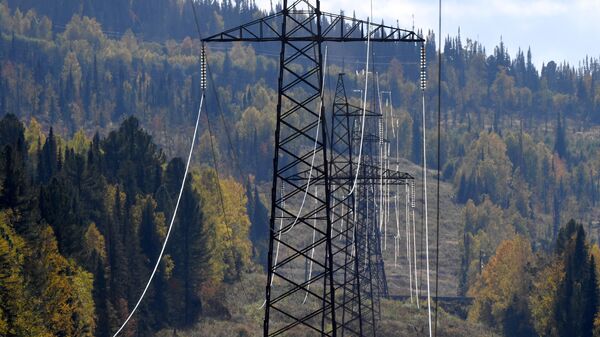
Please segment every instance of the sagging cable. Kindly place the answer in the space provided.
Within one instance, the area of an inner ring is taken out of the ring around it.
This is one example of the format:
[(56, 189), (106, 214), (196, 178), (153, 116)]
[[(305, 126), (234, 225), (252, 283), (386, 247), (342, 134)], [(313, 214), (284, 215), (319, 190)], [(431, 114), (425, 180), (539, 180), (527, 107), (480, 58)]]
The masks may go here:
[(196, 120), (195, 127), (189, 151), (184, 174), (182, 180), (180, 189), (177, 200), (165, 238), (159, 255), (157, 259), (152, 272), (147, 282), (145, 287), (136, 304), (126, 319), (112, 337), (117, 337), (126, 326), (138, 309), (148, 290), (155, 276), (163, 256), (170, 237), (177, 214), (180, 203), (189, 171), (189, 169), (197, 135), (201, 113), (204, 101), (206, 85), (206, 73), (204, 48), (203, 47), (201, 62), (201, 73), (203, 78), (202, 83), (202, 93)]

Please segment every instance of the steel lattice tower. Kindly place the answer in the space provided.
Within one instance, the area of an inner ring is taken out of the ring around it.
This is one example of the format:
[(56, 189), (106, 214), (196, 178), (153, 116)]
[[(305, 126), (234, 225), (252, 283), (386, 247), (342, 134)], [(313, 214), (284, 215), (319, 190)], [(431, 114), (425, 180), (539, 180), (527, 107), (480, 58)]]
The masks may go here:
[[(264, 336), (275, 336), (294, 331), (310, 336), (338, 336), (339, 320), (345, 313), (360, 320), (364, 314), (350, 314), (346, 303), (340, 301), (336, 290), (345, 289), (347, 296), (353, 297), (351, 289), (342, 281), (347, 264), (356, 262), (346, 260), (348, 230), (332, 226), (340, 216), (347, 219), (347, 215), (338, 213), (336, 195), (341, 195), (340, 184), (331, 181), (330, 146), (331, 136), (327, 126), (323, 98), (323, 55), (322, 44), (326, 42), (365, 42), (369, 33), (371, 42), (424, 42), (415, 32), (320, 11), (320, 0), (296, 0), (290, 4), (284, 0), (282, 11), (203, 39), (203, 42), (276, 42), (280, 44), (277, 114), (271, 196), (269, 248), (264, 327)], [(309, 273), (298, 272), (306, 265), (311, 265)], [(333, 215), (333, 205), (337, 211)]]
[(351, 133), (352, 129), (350, 114), (350, 107), (348, 103), (342, 73), (338, 78), (333, 105), (331, 151), (330, 150), (332, 170), (331, 189), (334, 215), (332, 226), (339, 236), (332, 238), (336, 246), (342, 246), (334, 252), (334, 265), (336, 270), (334, 279), (338, 300), (336, 304), (336, 309), (339, 313), (338, 322), (341, 336), (363, 336), (362, 307), (360, 287), (360, 279), (356, 271), (358, 267), (354, 249), (355, 235), (355, 193), (350, 193), (353, 182), (352, 178), (354, 170), (352, 143)]
[[(340, 241), (346, 242), (340, 250), (334, 251), (334, 280), (337, 290), (342, 288), (342, 294), (337, 294), (336, 308), (343, 309), (338, 322), (342, 336), (375, 336), (380, 313), (380, 297), (388, 297), (381, 245), (381, 233), (378, 226), (379, 221), (378, 210), (374, 208), (376, 204), (376, 187), (382, 182), (392, 185), (404, 185), (414, 178), (406, 173), (383, 169), (375, 165), (373, 145), (385, 140), (371, 132), (382, 115), (349, 104), (347, 100), (343, 74), (339, 74), (333, 106), (333, 125), (331, 145), (331, 156), (332, 174), (331, 178), (334, 207), (334, 229), (339, 228)], [(367, 135), (363, 139), (366, 155), (362, 157), (359, 174), (355, 176), (357, 166), (354, 162), (361, 137), (360, 122), (364, 114)], [(355, 178), (357, 186), (355, 193), (350, 194)], [(346, 212), (345, 208), (353, 205), (354, 212)]]

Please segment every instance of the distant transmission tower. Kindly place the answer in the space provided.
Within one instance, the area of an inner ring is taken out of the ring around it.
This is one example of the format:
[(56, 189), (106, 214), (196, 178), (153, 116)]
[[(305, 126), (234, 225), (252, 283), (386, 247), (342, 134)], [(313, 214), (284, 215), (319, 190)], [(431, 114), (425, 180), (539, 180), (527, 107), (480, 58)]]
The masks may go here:
[[(371, 31), (370, 42), (405, 42), (416, 43), (425, 41), (414, 32), (334, 14), (321, 12), (320, 0), (297, 0), (290, 3), (284, 0), (282, 11), (203, 39), (203, 42), (276, 42), (280, 44), (277, 114), (271, 197), (270, 233), (264, 326), (264, 336), (275, 336), (295, 332), (305, 335), (336, 336), (340, 333), (340, 321), (346, 314), (361, 321), (365, 313), (348, 310), (340, 291), (351, 297), (356, 290), (339, 281), (339, 274), (343, 275), (347, 264), (357, 262), (347, 260), (347, 242), (339, 243), (336, 239), (347, 237), (349, 233), (333, 226), (335, 216), (337, 222), (340, 203), (334, 200), (340, 191), (338, 181), (332, 182), (330, 149), (331, 131), (327, 128), (323, 98), (323, 67), (322, 44), (328, 42), (366, 42)], [(300, 271), (308, 261), (313, 267), (309, 277)], [(354, 214), (354, 205), (343, 200), (344, 208), (349, 207), (346, 214)], [(274, 259), (276, 245), (281, 247), (277, 263)], [(366, 278), (360, 271), (360, 261), (358, 261), (360, 281)], [(280, 187), (283, 183), (287, 187), (282, 194)], [(315, 232), (314, 240), (307, 239)]]

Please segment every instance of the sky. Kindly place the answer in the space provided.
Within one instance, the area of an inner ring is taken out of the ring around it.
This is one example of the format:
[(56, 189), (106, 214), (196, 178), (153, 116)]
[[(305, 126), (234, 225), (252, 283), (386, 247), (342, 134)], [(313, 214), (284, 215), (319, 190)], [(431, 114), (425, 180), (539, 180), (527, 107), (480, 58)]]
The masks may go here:
[[(538, 67), (552, 60), (560, 64), (565, 60), (575, 66), (587, 56), (600, 57), (600, 0), (442, 0), (442, 36), (456, 36), (460, 27), (463, 43), (468, 38), (479, 41), (485, 48), (489, 55), (502, 39), (513, 58), (519, 48), (526, 50), (531, 47), (534, 62)], [(387, 24), (394, 25), (398, 19), (401, 28), (412, 28), (414, 14), (414, 28), (426, 31), (433, 28), (437, 36), (438, 19), (438, 0), (373, 0), (373, 19), (379, 22), (383, 19)], [(370, 16), (371, 6), (369, 0), (321, 0), (322, 9), (327, 12), (338, 13), (341, 8), (350, 17), (355, 10), (357, 17), (365, 19)], [(270, 8), (270, 0), (257, 0), (257, 4), (264, 8)]]

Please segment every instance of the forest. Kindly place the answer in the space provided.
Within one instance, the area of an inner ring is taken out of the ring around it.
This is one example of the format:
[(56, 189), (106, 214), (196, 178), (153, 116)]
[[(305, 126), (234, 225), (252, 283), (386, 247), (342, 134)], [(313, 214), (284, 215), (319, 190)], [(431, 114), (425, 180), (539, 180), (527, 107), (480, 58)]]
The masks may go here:
[[(189, 1), (170, 0), (128, 1), (62, 1), (0, 0), (0, 336), (111, 336), (133, 307), (159, 253), (185, 170), (185, 160), (200, 98), (200, 45)], [(600, 60), (583, 55), (578, 65), (548, 59), (539, 70), (532, 62), (532, 49), (509, 52), (501, 39), (490, 53), (479, 42), (461, 37), (459, 30), (438, 48), (434, 32), (427, 32), (428, 87), (426, 91), (428, 159), (430, 167), (440, 166), (443, 182), (452, 185), (452, 202), (460, 206), (461, 226), (452, 229), (460, 246), (460, 265), (447, 273), (454, 294), (474, 299), (464, 320), (495, 334), (507, 336), (600, 336), (598, 272), (600, 220)], [(145, 301), (124, 336), (150, 336), (172, 329), (187, 330), (204, 320), (225, 321), (236, 315), (223, 299), (230, 290), (264, 274), (268, 232), (268, 205), (275, 126), (277, 46), (235, 44), (208, 48), (209, 92), (197, 147), (170, 243)], [(390, 102), (397, 114), (399, 157), (421, 164), (422, 137), (418, 80), (418, 46), (375, 46), (375, 66), (381, 87), (394, 92)], [(196, 3), (202, 35), (240, 24), (265, 14), (253, 1), (200, 1)], [(331, 46), (326, 81), (334, 84), (339, 72), (346, 72), (347, 87), (359, 85), (363, 46)], [(437, 49), (442, 51), (442, 157), (436, 155)], [(253, 336), (253, 329), (242, 325), (235, 334)], [(258, 313), (249, 310), (242, 314), (255, 320)]]

